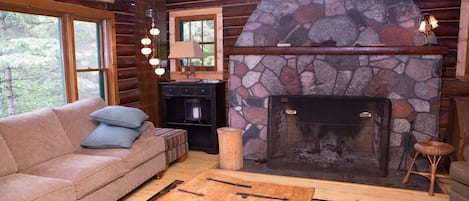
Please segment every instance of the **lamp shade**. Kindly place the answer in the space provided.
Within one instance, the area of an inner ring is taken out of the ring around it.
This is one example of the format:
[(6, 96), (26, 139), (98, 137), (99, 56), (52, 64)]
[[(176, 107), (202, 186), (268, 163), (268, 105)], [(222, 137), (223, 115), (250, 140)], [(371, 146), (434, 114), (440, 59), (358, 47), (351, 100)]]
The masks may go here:
[(170, 49), (170, 53), (168, 57), (169, 58), (175, 59), (188, 58), (198, 58), (203, 59), (204, 55), (202, 50), (199, 44), (195, 41), (176, 41)]

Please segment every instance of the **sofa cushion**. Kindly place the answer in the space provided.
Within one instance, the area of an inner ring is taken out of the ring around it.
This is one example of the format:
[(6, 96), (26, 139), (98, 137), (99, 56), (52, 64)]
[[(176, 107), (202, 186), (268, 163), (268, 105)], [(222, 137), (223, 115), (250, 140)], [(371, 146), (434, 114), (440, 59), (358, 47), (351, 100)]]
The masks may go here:
[(115, 126), (104, 124), (106, 123), (101, 123), (96, 129), (81, 142), (81, 146), (89, 148), (130, 148), (135, 140), (144, 130), (143, 126), (135, 129)]
[(11, 201), (61, 201), (76, 200), (75, 192), (73, 186), (70, 182), (58, 179), (37, 176), (18, 173), (15, 173), (4, 177), (0, 177), (0, 200)]
[(3, 176), (10, 174), (15, 173), (18, 171), (18, 168), (15, 161), (13, 156), (9, 149), (9, 148), (1, 135), (0, 136), (0, 177)]
[(97, 121), (111, 125), (124, 127), (131, 128), (136, 128), (141, 126), (143, 121), (149, 118), (142, 110), (135, 108), (123, 106), (108, 106), (92, 113), (91, 116)]
[(469, 161), (455, 161), (451, 163), (450, 168), (449, 174), (452, 179), (457, 181), (461, 183), (469, 185)]
[(80, 142), (94, 130), (100, 124), (93, 120), (90, 115), (93, 112), (106, 106), (104, 100), (99, 97), (93, 97), (74, 102), (54, 109), (54, 113), (55, 112), (73, 146), (74, 150), (80, 149)]
[[(450, 201), (468, 201), (469, 197), (469, 186), (463, 183), (458, 182), (453, 180), (452, 182), (451, 180), (451, 186), (450, 191), (451, 189), (450, 196)], [(459, 199), (462, 198), (464, 199)]]
[(80, 199), (85, 196), (97, 190), (107, 184), (124, 175), (124, 170), (122, 161), (120, 159), (116, 158), (101, 156), (97, 156), (77, 154), (68, 154), (43, 163), (24, 171), (24, 173), (40, 176), (55, 178), (69, 181), (74, 185), (76, 194), (76, 199)]
[(119, 158), (123, 160), (126, 173), (132, 170), (139, 165), (153, 158), (159, 154), (165, 151), (165, 143), (163, 138), (158, 136), (151, 136), (153, 137), (142, 138), (138, 138), (133, 145), (131, 149), (89, 149), (83, 148), (76, 153), (94, 155), (109, 156)]
[(17, 115), (6, 118), (0, 119), (0, 132), (8, 145), (15, 159), (20, 171), (31, 167), (37, 164), (68, 153), (72, 152), (72, 146), (61, 125), (57, 117), (51, 108), (47, 108), (41, 110)]

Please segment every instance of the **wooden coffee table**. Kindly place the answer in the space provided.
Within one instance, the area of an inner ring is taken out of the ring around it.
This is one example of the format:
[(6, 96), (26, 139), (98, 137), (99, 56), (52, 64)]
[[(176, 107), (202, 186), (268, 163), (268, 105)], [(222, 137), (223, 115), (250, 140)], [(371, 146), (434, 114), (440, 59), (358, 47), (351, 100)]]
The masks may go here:
[(247, 179), (240, 176), (240, 172), (214, 169), (210, 169), (199, 174), (190, 180), (179, 185), (167, 194), (158, 199), (158, 201), (179, 201), (186, 200), (221, 201), (219, 200), (227, 201), (242, 200), (249, 201), (260, 200), (258, 201), (275, 200), (302, 201), (311, 201), (314, 193), (314, 188), (308, 187), (296, 186), (277, 184), (266, 181), (260, 181), (262, 177), (262, 174), (258, 174), (260, 179), (252, 178)]

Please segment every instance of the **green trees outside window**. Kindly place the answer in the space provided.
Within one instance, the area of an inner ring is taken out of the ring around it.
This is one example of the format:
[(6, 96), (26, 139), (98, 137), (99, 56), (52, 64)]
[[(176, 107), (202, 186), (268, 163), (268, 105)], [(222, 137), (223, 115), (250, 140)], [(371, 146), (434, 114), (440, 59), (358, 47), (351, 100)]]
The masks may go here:
[[(35, 110), (46, 107), (56, 107), (67, 103), (67, 93), (77, 93), (78, 99), (94, 96), (100, 96), (105, 98), (105, 77), (106, 71), (102, 65), (102, 54), (101, 27), (100, 22), (73, 20), (73, 48), (69, 43), (67, 51), (64, 47), (64, 40), (62, 32), (64, 26), (62, 18), (58, 17), (6, 11), (0, 11), (0, 118)], [(72, 54), (75, 64), (65, 66), (64, 54)], [(75, 76), (66, 76), (67, 72), (72, 72)], [(69, 92), (75, 88), (75, 92)]]
[(66, 103), (65, 92), (65, 88), (63, 79), (64, 75), (63, 69), (61, 49), (61, 40), (59, 18), (55, 17), (0, 11), (0, 117), (4, 117), (12, 115), (48, 107), (60, 106)]

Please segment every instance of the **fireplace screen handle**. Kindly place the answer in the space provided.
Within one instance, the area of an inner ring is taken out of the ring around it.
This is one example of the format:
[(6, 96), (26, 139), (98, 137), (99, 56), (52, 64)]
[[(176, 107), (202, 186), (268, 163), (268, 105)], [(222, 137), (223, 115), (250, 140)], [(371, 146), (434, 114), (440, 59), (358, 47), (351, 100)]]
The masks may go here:
[(286, 109), (285, 112), (287, 115), (296, 115), (297, 114), (297, 110), (293, 109)]
[(360, 111), (359, 117), (362, 118), (371, 118), (372, 116), (371, 112), (365, 111), (361, 112)]

